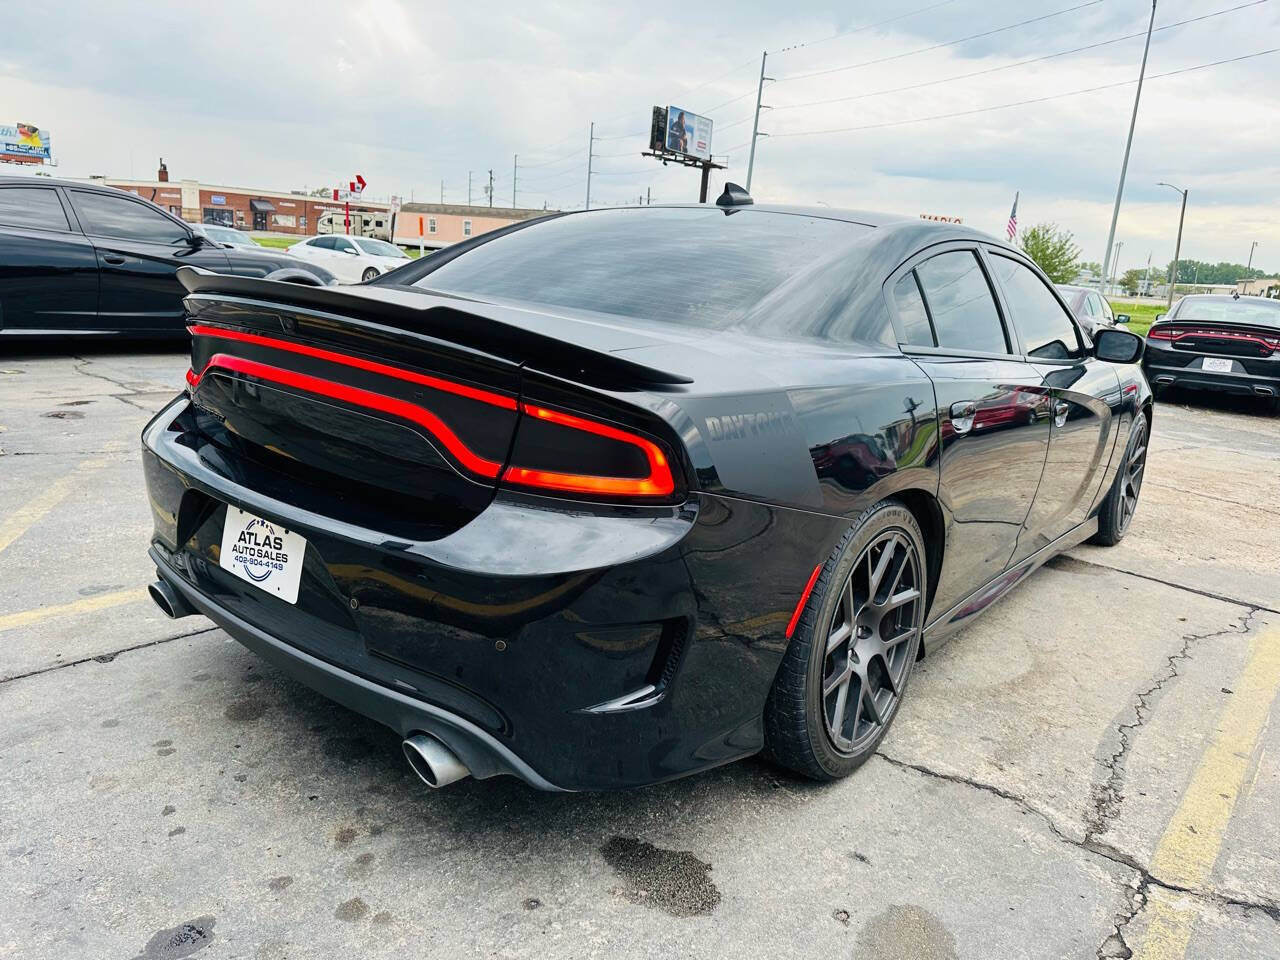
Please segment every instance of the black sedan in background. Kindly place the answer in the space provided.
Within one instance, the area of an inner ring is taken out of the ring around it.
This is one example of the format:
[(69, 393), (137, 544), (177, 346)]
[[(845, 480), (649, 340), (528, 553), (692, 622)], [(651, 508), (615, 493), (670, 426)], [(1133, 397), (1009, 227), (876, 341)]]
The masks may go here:
[(185, 291), (174, 275), (184, 265), (241, 276), (318, 286), (337, 282), (324, 268), (260, 248), (230, 250), (196, 233), (192, 227), (150, 202), (112, 187), (42, 178), (0, 176), (0, 336), (59, 335), (187, 336), (181, 302)]
[[(1083, 329), (1092, 337), (1097, 331), (1105, 327), (1115, 327), (1118, 318), (1114, 313), (1108, 300), (1097, 291), (1086, 287), (1071, 285), (1059, 284), (1058, 289), (1070, 309)], [(1127, 322), (1127, 315), (1121, 315), (1120, 323)]]
[(1271, 412), (1280, 412), (1280, 301), (1256, 297), (1217, 295), (1189, 295), (1178, 301), (1169, 314), (1159, 316), (1148, 332), (1143, 367), (1156, 392), (1174, 386), (1263, 398)]
[(1124, 330), (1102, 330), (1090, 345), (1045, 276), (1021, 252), (968, 228), (860, 212), (756, 206), (736, 187), (716, 204), (598, 210), (533, 220), (475, 238), (358, 287), (312, 289), (184, 270), (193, 353), (187, 387), (142, 434), (157, 576), (151, 595), (171, 617), (202, 611), (238, 640), (320, 692), (396, 730), (413, 769), (430, 785), (510, 773), (544, 789), (599, 789), (663, 781), (759, 752), (817, 780), (846, 776), (874, 751), (897, 713), (916, 660), (1056, 554), (1086, 539), (1112, 545), (1127, 532), (1142, 484), (1152, 399), (1138, 364), (1143, 340)]

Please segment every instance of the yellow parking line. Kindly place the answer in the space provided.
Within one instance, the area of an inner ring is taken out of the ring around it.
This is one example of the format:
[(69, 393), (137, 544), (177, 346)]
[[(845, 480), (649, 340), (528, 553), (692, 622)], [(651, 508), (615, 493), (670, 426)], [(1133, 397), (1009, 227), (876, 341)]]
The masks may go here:
[(44, 620), (51, 620), (55, 617), (69, 617), (77, 613), (90, 613), (107, 609), (147, 598), (147, 590), (133, 586), (127, 590), (119, 590), (112, 594), (101, 594), (66, 603), (56, 603), (50, 607), (38, 607), (32, 611), (24, 611), (0, 614), (0, 632), (20, 627), (26, 627)]
[(37, 522), (75, 489), (85, 473), (98, 469), (107, 462), (104, 458), (84, 462), (70, 473), (58, 478), (46, 486), (43, 491), (16, 510), (0, 519), (0, 553), (25, 533)]
[(145, 588), (134, 588), (88, 597), (68, 603), (47, 606), (0, 616), (0, 632), (30, 625), (48, 619), (102, 610), (148, 598)]
[[(1221, 848), (1223, 837), (1247, 776), (1257, 744), (1267, 724), (1273, 702), (1280, 687), (1280, 629), (1272, 629), (1258, 635), (1251, 644), (1250, 657), (1218, 719), (1215, 736), (1203, 755), (1174, 815), (1165, 830), (1151, 861), (1151, 873), (1159, 882), (1198, 891), (1206, 888)], [(1149, 925), (1145, 938), (1133, 956), (1142, 960), (1173, 960), (1184, 957), (1198, 913), (1193, 901), (1160, 891), (1148, 904)]]

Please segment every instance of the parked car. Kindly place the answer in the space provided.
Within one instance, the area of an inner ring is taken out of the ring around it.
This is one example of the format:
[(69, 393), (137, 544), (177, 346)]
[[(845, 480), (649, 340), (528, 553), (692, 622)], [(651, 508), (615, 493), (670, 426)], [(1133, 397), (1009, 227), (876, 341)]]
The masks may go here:
[(1131, 318), (1126, 314), (1116, 315), (1107, 299), (1095, 290), (1079, 286), (1058, 284), (1058, 290), (1082, 328), (1092, 337), (1098, 329), (1105, 327), (1113, 327), (1118, 323), (1126, 323)]
[(1048, 280), (1021, 252), (961, 225), (821, 209), (756, 206), (736, 187), (713, 205), (616, 208), (554, 216), (483, 234), (361, 286), (308, 289), (183, 269), (194, 336), (188, 387), (144, 429), (143, 458), (153, 519), (154, 600), (172, 617), (199, 611), (289, 674), (398, 732), (411, 767), (430, 785), (510, 773), (544, 789), (598, 789), (663, 781), (759, 752), (813, 779), (844, 777), (873, 753), (895, 717), (916, 661), (1054, 555), (1086, 539), (1112, 545), (1127, 533), (1141, 489), (1152, 409), (1137, 335), (1106, 328), (1091, 346)]
[(1272, 412), (1280, 412), (1280, 301), (1265, 298), (1221, 295), (1189, 295), (1181, 298), (1168, 314), (1159, 314), (1147, 334), (1147, 347), (1143, 362), (1144, 370), (1158, 393), (1171, 386), (1255, 396), (1264, 399)]
[(253, 250), (263, 249), (248, 234), (234, 228), (215, 224), (190, 224), (193, 232), (229, 249), (239, 248)]
[(367, 237), (339, 235), (323, 235), (309, 238), (288, 248), (287, 252), (291, 255), (323, 266), (345, 283), (366, 282), (406, 264), (411, 260), (400, 247), (385, 241)]
[(318, 265), (300, 262), (260, 248), (252, 251), (222, 248), (154, 204), (114, 188), (45, 178), (0, 177), (0, 335), (92, 334), (97, 335), (160, 336), (187, 335), (182, 300), (186, 292), (174, 275), (181, 266), (190, 265), (222, 273), (315, 286), (334, 282), (334, 276)]

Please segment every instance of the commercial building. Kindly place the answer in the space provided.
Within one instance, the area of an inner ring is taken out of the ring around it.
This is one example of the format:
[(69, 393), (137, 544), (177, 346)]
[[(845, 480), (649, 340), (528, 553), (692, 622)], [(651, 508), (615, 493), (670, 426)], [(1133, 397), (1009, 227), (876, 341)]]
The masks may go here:
[[(300, 191), (285, 192), (206, 184), (193, 180), (169, 181), (167, 169), (162, 160), (156, 180), (131, 180), (94, 176), (95, 181), (135, 194), (155, 203), (188, 222), (225, 225), (239, 229), (300, 235), (314, 235), (319, 217), (327, 211), (343, 212), (343, 204), (328, 197), (311, 196)], [(379, 213), (390, 219), (391, 205), (360, 200), (351, 202), (352, 211)]]
[(1241, 296), (1259, 296), (1269, 298), (1280, 298), (1280, 278), (1272, 277), (1243, 280), (1239, 280), (1235, 285), (1235, 289)]
[(427, 203), (408, 203), (402, 205), (395, 222), (394, 239), (396, 243), (407, 246), (421, 245), (428, 249), (438, 249), (474, 236), (515, 223), (557, 212), (543, 209), (530, 209)]

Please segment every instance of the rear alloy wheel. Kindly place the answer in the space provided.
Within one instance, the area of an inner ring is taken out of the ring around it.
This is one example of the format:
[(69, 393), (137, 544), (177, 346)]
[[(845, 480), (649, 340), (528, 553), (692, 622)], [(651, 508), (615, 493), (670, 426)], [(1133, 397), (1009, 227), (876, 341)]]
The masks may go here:
[(362, 282), (368, 282), (379, 276), (379, 272), (376, 268), (370, 267), (364, 270), (362, 274)]
[(766, 753), (780, 764), (815, 779), (830, 780), (848, 775), (876, 751), (897, 712), (918, 653), (927, 595), (923, 537), (911, 512), (895, 501), (883, 501), (865, 513), (826, 562), (788, 649), (766, 707)]
[(1109, 546), (1118, 543), (1126, 534), (1137, 508), (1145, 467), (1148, 445), (1146, 416), (1140, 413), (1134, 422), (1126, 448), (1124, 459), (1113, 485), (1099, 512), (1099, 529), (1092, 539), (1094, 543)]

